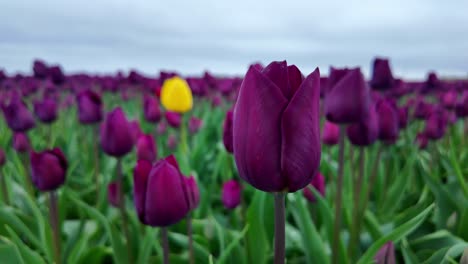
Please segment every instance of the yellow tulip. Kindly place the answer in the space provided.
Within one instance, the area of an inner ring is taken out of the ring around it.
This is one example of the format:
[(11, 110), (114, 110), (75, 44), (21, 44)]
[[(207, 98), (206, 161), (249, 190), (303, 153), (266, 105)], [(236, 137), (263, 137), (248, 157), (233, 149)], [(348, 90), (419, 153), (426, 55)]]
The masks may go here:
[(184, 113), (191, 110), (193, 105), (193, 101), (192, 94), (191, 90), (187, 82), (183, 79), (179, 77), (175, 77), (168, 79), (164, 82), (162, 87), (160, 96), (162, 104), (167, 110), (180, 113)]

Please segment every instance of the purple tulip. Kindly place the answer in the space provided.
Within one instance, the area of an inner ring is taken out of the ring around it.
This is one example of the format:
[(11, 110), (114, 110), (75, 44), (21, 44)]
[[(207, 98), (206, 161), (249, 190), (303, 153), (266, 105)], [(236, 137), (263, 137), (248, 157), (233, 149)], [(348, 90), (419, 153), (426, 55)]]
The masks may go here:
[(195, 178), (193, 177), (195, 176), (191, 176), (187, 178), (183, 178), (185, 179), (185, 184), (186, 184), (189, 197), (190, 205), (190, 210), (193, 210), (197, 208), (199, 204), (200, 200), (200, 194), (198, 186)]
[(456, 107), (457, 101), (457, 92), (454, 90), (452, 90), (447, 92), (442, 95), (441, 102), (444, 107), (448, 109), (453, 109)]
[(131, 128), (129, 122), (128, 122), (124, 113), (120, 107), (118, 107), (111, 112), (107, 114), (105, 121), (101, 124), (100, 133), (100, 140), (101, 146), (104, 152), (109, 155), (116, 157), (121, 157), (123, 156), (132, 150), (134, 142), (132, 136)]
[(442, 138), (445, 133), (447, 122), (447, 121), (444, 117), (443, 113), (437, 110), (432, 113), (426, 121), (426, 126), (424, 132), (428, 139), (435, 140)]
[(190, 117), (188, 125), (189, 131), (192, 135), (193, 134), (197, 133), (203, 124), (203, 121), (201, 119), (191, 116), (193, 117)]
[(251, 66), (246, 74), (240, 89), (238, 99), (234, 109), (233, 120), (233, 137), (234, 155), (240, 177), (259, 190), (270, 192), (293, 192), (303, 188), (311, 181), (319, 166), (321, 153), (319, 115), (320, 74), (318, 68), (304, 79), (298, 68), (293, 65), (287, 66), (286, 60), (281, 62), (273, 62), (261, 71)]
[(325, 113), (327, 120), (339, 124), (360, 122), (366, 119), (368, 115), (370, 100), (369, 89), (360, 70), (358, 69), (349, 70), (349, 72), (342, 78), (329, 90), (325, 96), (324, 104), (325, 106)]
[(111, 205), (118, 208), (121, 202), (121, 185), (120, 181), (114, 181), (108, 184), (108, 200)]
[(65, 82), (66, 78), (60, 66), (56, 65), (55, 66), (51, 66), (48, 71), (49, 73), (49, 75), (53, 83), (57, 85), (63, 84)]
[(57, 148), (50, 150), (46, 150), (42, 152), (37, 153), (33, 151), (30, 155), (31, 164), (32, 180), (33, 184), (41, 191), (52, 191), (58, 188), (65, 182), (65, 178), (68, 165), (65, 157), (61, 150)]
[(182, 120), (180, 119), (182, 119), (180, 114), (175, 112), (167, 111), (165, 113), (165, 117), (167, 121), (167, 122), (171, 127), (176, 128), (180, 127)]
[(140, 221), (146, 225), (164, 227), (174, 224), (183, 219), (190, 212), (190, 202), (187, 187), (185, 183), (184, 178), (179, 169), (177, 162), (172, 155), (159, 161), (153, 167), (147, 160), (139, 160), (134, 171), (134, 202)]
[(226, 150), (231, 153), (233, 152), (233, 112), (234, 111), (230, 110), (226, 113), (226, 116), (223, 125), (223, 142)]
[(156, 130), (157, 134), (160, 135), (164, 134), (167, 130), (167, 126), (166, 122), (161, 122), (159, 123), (158, 124)]
[(49, 98), (45, 98), (41, 101), (35, 101), (34, 104), (34, 110), (35, 114), (40, 121), (44, 123), (51, 123), (57, 119), (57, 106), (56, 102), (52, 99)]
[(43, 61), (39, 60), (34, 60), (33, 65), (33, 71), (34, 77), (40, 79), (44, 79), (47, 77), (48, 73), (48, 68), (46, 64)]
[(374, 61), (373, 66), (373, 70), (372, 77), (370, 83), (373, 89), (380, 90), (387, 90), (393, 87), (394, 85), (395, 80), (394, 80), (390, 66), (389, 59), (377, 58)]
[(403, 106), (405, 107), (398, 108), (398, 114), (399, 128), (401, 129), (406, 128), (406, 127), (408, 123), (408, 112), (409, 108), (407, 106)]
[(323, 196), (325, 195), (325, 179), (323, 175), (319, 172), (312, 180), (310, 184), (305, 188), (303, 190), (303, 194), (305, 198), (309, 201), (313, 203), (316, 202), (316, 198), (313, 192), (311, 191), (309, 186), (313, 187), (314, 188)]
[(428, 118), (431, 114), (432, 110), (432, 105), (428, 103), (426, 103), (422, 97), (419, 97), (416, 101), (414, 106), (414, 110), (413, 114), (414, 118), (419, 119), (424, 119)]
[(137, 160), (141, 160), (142, 159), (147, 160), (151, 162), (155, 161), (157, 157), (157, 151), (153, 137), (150, 135), (146, 135), (142, 134), (138, 139), (136, 144), (137, 152)]
[(143, 104), (144, 116), (145, 120), (149, 122), (154, 123), (158, 122), (161, 118), (161, 112), (159, 106), (158, 100), (156, 98), (146, 95), (145, 94)]
[(241, 202), (241, 197), (242, 187), (240, 183), (238, 181), (234, 180), (228, 180), (223, 184), (222, 189), (222, 201), (224, 206), (228, 209), (235, 209)]
[(416, 144), (418, 145), (419, 149), (424, 149), (426, 148), (428, 144), (428, 140), (427, 136), (423, 133), (418, 133), (416, 137)]
[(349, 73), (350, 69), (346, 68), (340, 68), (342, 69), (331, 67), (330, 67), (328, 80), (327, 85), (324, 89), (326, 89), (324, 93), (325, 96), (328, 91), (329, 91), (345, 76)]
[(79, 121), (84, 124), (90, 124), (99, 122), (102, 120), (103, 114), (102, 115), (103, 110), (102, 101), (100, 95), (90, 90), (86, 90), (81, 92), (77, 96), (77, 103), (78, 109)]
[(167, 147), (171, 150), (175, 150), (176, 146), (177, 148), (178, 141), (175, 135), (174, 134), (170, 134), (167, 139)]
[(370, 109), (367, 119), (362, 122), (352, 124), (348, 126), (346, 130), (348, 138), (353, 145), (362, 146), (368, 146), (373, 144), (377, 140), (379, 133), (378, 117), (376, 112), (375, 103), (373, 103)]
[(14, 94), (11, 100), (9, 105), (2, 105), (3, 112), (7, 123), (11, 130), (15, 132), (24, 132), (29, 130), (35, 126), (34, 118), (24, 102), (23, 102), (18, 94)]
[(133, 121), (129, 121), (129, 123), (130, 131), (133, 143), (134, 144), (136, 144), (140, 136), (144, 134), (143, 133), (142, 131), (139, 123), (138, 120), (131, 120)]
[(15, 132), (13, 136), (13, 147), (17, 152), (22, 153), (29, 152), (30, 148), (30, 143), (27, 134), (20, 132)]
[(397, 140), (399, 132), (399, 126), (398, 113), (396, 109), (389, 103), (389, 101), (384, 99), (376, 103), (376, 108), (378, 124), (379, 128), (378, 129), (378, 138), (388, 143), (393, 143)]
[(381, 247), (377, 253), (374, 258), (376, 264), (395, 264), (396, 262), (394, 244), (390, 241), (385, 244)]
[(339, 134), (340, 130), (338, 125), (328, 121), (325, 121), (324, 126), (322, 132), (322, 141), (324, 144), (332, 146), (338, 144), (339, 140)]
[(468, 92), (464, 92), (464, 93), (461, 99), (457, 104), (455, 110), (457, 117), (461, 118), (466, 117), (468, 116)]

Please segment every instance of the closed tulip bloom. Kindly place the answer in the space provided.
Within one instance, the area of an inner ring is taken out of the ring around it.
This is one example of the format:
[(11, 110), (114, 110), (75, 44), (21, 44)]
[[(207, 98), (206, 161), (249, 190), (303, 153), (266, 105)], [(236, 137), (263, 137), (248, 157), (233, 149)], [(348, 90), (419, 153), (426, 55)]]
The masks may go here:
[(178, 142), (178, 141), (175, 135), (174, 134), (170, 134), (167, 139), (167, 147), (171, 150), (175, 150), (177, 146)]
[(121, 185), (120, 181), (114, 181), (108, 184), (108, 200), (111, 205), (118, 208), (121, 202)]
[(100, 133), (100, 140), (101, 146), (104, 152), (110, 156), (119, 157), (123, 156), (132, 150), (134, 142), (132, 136), (131, 128), (129, 122), (128, 122), (124, 113), (120, 107), (118, 107), (111, 112), (107, 114), (105, 121), (101, 124)]
[(425, 149), (427, 147), (428, 143), (428, 139), (425, 133), (418, 133), (416, 137), (415, 143), (418, 145), (419, 149)]
[(44, 79), (47, 77), (48, 73), (48, 68), (46, 64), (43, 61), (39, 60), (34, 60), (33, 65), (33, 71), (34, 77), (40, 79)]
[(381, 247), (377, 253), (374, 258), (376, 264), (395, 264), (396, 262), (394, 244), (390, 241), (385, 244)]
[(312, 180), (310, 184), (305, 188), (303, 190), (303, 194), (305, 198), (309, 201), (313, 203), (316, 202), (316, 198), (314, 194), (310, 189), (310, 187), (311, 187), (315, 188), (323, 197), (325, 194), (325, 179), (323, 175), (319, 172)]
[(201, 127), (203, 123), (204, 122), (200, 119), (192, 116), (193, 117), (190, 117), (188, 125), (189, 131), (192, 134), (194, 134), (198, 132)]
[(49, 75), (53, 83), (57, 85), (63, 84), (65, 82), (66, 78), (60, 66), (56, 65), (55, 66), (51, 66), (48, 71), (49, 73)]
[(65, 157), (61, 150), (57, 148), (50, 150), (46, 150), (42, 152), (31, 152), (30, 157), (31, 163), (32, 181), (35, 186), (41, 191), (53, 191), (59, 187), (65, 182), (65, 178), (68, 165)]
[(3, 167), (6, 162), (6, 158), (5, 153), (2, 148), (1, 150), (0, 148), (0, 168)]
[(468, 92), (464, 92), (464, 93), (461, 99), (457, 104), (455, 110), (457, 117), (462, 118), (467, 117), (468, 115)]
[(165, 80), (161, 90), (160, 96), (162, 105), (164, 106), (166, 110), (179, 113), (184, 113), (192, 109), (193, 102), (192, 93), (190, 88), (187, 82), (179, 77), (172, 77), (172, 78)]
[(174, 224), (181, 220), (187, 215), (191, 208), (187, 186), (179, 169), (177, 162), (172, 155), (159, 161), (153, 166), (146, 160), (139, 160), (134, 172), (134, 200), (138, 215), (141, 221), (146, 225), (164, 227)]
[(136, 144), (140, 136), (144, 134), (143, 133), (142, 131), (139, 123), (138, 120), (133, 120), (129, 122), (129, 124), (130, 130), (133, 143)]
[(156, 130), (157, 134), (161, 135), (164, 134), (167, 130), (167, 124), (165, 122), (161, 122), (159, 123), (158, 124)]
[(228, 209), (235, 209), (241, 202), (241, 197), (242, 187), (238, 181), (234, 180), (229, 180), (224, 183), (222, 189), (222, 201), (224, 206)]
[(393, 87), (394, 85), (395, 80), (394, 80), (390, 66), (389, 59), (377, 58), (374, 61), (373, 66), (373, 70), (372, 77), (370, 83), (373, 89), (380, 90), (387, 90)]
[(165, 117), (167, 121), (167, 122), (171, 127), (176, 128), (180, 127), (182, 120), (181, 116), (179, 113), (167, 111), (166, 113), (165, 111)]
[(159, 106), (158, 100), (156, 98), (145, 95), (143, 104), (144, 116), (145, 120), (149, 122), (154, 123), (158, 122), (161, 118), (161, 112)]
[(34, 118), (32, 114), (29, 110), (24, 102), (23, 102), (18, 94), (14, 94), (9, 104), (7, 106), (2, 105), (3, 112), (8, 126), (15, 132), (23, 132), (27, 131), (35, 126)]
[(320, 75), (318, 68), (305, 79), (296, 66), (292, 65), (288, 66), (285, 60), (281, 62), (273, 62), (260, 72), (255, 67), (250, 67), (242, 83), (233, 115), (233, 137), (234, 155), (240, 177), (259, 190), (270, 192), (294, 192), (305, 187), (309, 183), (316, 172), (320, 163), (321, 150), (320, 137), (319, 111)]
[(223, 125), (223, 142), (226, 150), (231, 153), (233, 152), (233, 112), (234, 111), (231, 110), (227, 111)]
[(442, 95), (441, 102), (444, 107), (448, 109), (453, 109), (456, 107), (457, 101), (457, 92), (454, 90), (452, 90), (447, 92)]
[(325, 94), (335, 86), (350, 70), (351, 69), (345, 68), (338, 68), (330, 67), (328, 80), (327, 81), (327, 87), (323, 88), (326, 89), (324, 94)]
[(193, 210), (197, 208), (199, 204), (200, 200), (200, 194), (196, 179), (195, 180), (194, 176), (191, 176), (187, 178), (184, 177), (187, 188), (189, 198), (190, 206), (190, 210)]
[(445, 133), (447, 122), (447, 121), (444, 117), (444, 115), (438, 111), (434, 111), (426, 121), (426, 124), (424, 132), (428, 139), (435, 140), (442, 138)]
[(38, 101), (34, 102), (34, 110), (35, 114), (40, 121), (44, 123), (51, 123), (57, 119), (57, 106), (56, 102), (52, 99), (48, 98), (44, 98), (42, 101)]
[(30, 149), (30, 142), (28, 137), (27, 134), (20, 132), (16, 132), (13, 136), (13, 147), (17, 152), (22, 153), (28, 152)]
[(418, 98), (416, 102), (415, 103), (414, 110), (413, 114), (416, 119), (424, 119), (428, 118), (431, 114), (432, 110), (432, 105), (428, 103), (425, 102), (423, 98)]
[(153, 137), (150, 135), (146, 135), (142, 134), (138, 139), (136, 144), (137, 152), (137, 159), (140, 160), (142, 159), (147, 160), (151, 162), (155, 161), (157, 157), (157, 151)]
[(328, 121), (325, 121), (324, 126), (322, 132), (322, 141), (324, 144), (332, 146), (337, 144), (339, 140), (339, 127), (338, 125)]
[(378, 129), (379, 133), (378, 134), (378, 138), (388, 143), (392, 143), (396, 141), (398, 137), (399, 133), (399, 126), (398, 115), (397, 111), (388, 101), (384, 99), (377, 102), (376, 107), (378, 124), (379, 128)]
[(79, 121), (84, 124), (89, 124), (96, 123), (101, 121), (103, 116), (102, 111), (103, 113), (103, 108), (102, 101), (100, 95), (90, 90), (86, 90), (81, 92), (77, 95), (77, 103), (78, 109)]
[(406, 127), (408, 123), (408, 110), (409, 110), (407, 106), (402, 107), (398, 108), (398, 114), (399, 128), (401, 129), (406, 128)]
[(351, 70), (330, 89), (325, 96), (324, 104), (325, 108), (325, 113), (327, 120), (339, 124), (354, 123), (363, 121), (367, 118), (370, 101), (369, 89), (359, 68)]
[(377, 113), (375, 107), (375, 103), (373, 103), (369, 112), (368, 118), (361, 122), (352, 124), (348, 126), (346, 130), (348, 138), (353, 145), (362, 146), (368, 146), (373, 144), (377, 140), (379, 133), (379, 129), (378, 118)]

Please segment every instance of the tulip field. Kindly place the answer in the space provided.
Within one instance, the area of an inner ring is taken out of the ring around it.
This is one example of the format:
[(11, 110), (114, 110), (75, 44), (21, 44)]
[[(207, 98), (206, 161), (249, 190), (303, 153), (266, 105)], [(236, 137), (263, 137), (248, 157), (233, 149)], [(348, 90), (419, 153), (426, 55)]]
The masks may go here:
[(0, 69), (0, 102), (4, 118), (0, 122), (0, 263), (67, 263), (96, 263), (137, 264), (141, 263), (300, 264), (321, 264), (468, 263), (468, 79), (445, 78), (432, 72), (418, 80), (400, 79), (394, 76), (388, 59), (376, 57), (368, 74), (357, 68), (332, 67), (305, 72), (285, 61), (251, 65), (243, 76), (220, 76), (206, 72), (197, 76), (185, 76), (172, 71), (145, 75), (135, 70), (112, 75), (68, 74), (59, 66), (35, 59), (30, 73), (12, 75)]

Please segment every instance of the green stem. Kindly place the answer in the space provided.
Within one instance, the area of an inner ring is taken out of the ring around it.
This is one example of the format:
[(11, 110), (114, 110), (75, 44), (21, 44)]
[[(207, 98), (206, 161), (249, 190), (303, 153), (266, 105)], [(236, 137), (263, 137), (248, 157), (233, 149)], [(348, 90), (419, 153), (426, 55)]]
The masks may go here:
[(34, 197), (34, 190), (31, 177), (30, 176), (30, 167), (29, 154), (27, 153), (20, 153), (21, 157), (24, 168), (24, 177), (26, 188), (27, 193), (32, 197)]
[(164, 264), (168, 264), (170, 263), (169, 258), (169, 253), (170, 253), (169, 249), (168, 232), (167, 227), (162, 227), (161, 230), (161, 236), (163, 251), (163, 262)]
[(354, 187), (354, 191), (353, 196), (354, 204), (352, 214), (352, 223), (350, 227), (350, 241), (348, 245), (348, 254), (351, 260), (355, 259), (359, 243), (360, 226), (359, 223), (361, 219), (360, 218), (359, 209), (360, 211), (360, 204), (361, 188), (363, 183), (364, 177), (364, 170), (365, 152), (363, 146), (359, 150), (359, 171), (357, 177), (355, 175), (353, 183)]
[(5, 175), (1, 174), (1, 171), (0, 173), (0, 177), (2, 192), (4, 204), (8, 206), (10, 204), (9, 200), (8, 189), (7, 190)]
[(274, 193), (275, 217), (275, 222), (274, 227), (275, 225), (274, 241), (275, 239), (274, 246), (275, 250), (274, 261), (275, 264), (285, 264), (285, 199), (286, 193)]
[(49, 194), (50, 207), (49, 209), (50, 221), (52, 226), (53, 236), (54, 254), (54, 258), (55, 264), (61, 264), (61, 255), (60, 251), (61, 246), (60, 231), (59, 223), (58, 204), (57, 206), (58, 202), (57, 196), (55, 191), (51, 191)]
[(190, 213), (189, 216), (187, 218), (187, 230), (189, 241), (189, 263), (191, 264), (195, 264), (194, 250), (193, 247), (193, 232), (192, 221), (192, 217)]
[(345, 126), (340, 126), (339, 152), (339, 159), (337, 181), (336, 195), (335, 204), (335, 218), (333, 234), (332, 249), (332, 264), (338, 264), (340, 259), (339, 252), (339, 246), (341, 226), (342, 210), (342, 200), (343, 178), (344, 162), (345, 140)]
[(125, 200), (123, 186), (123, 182), (122, 163), (121, 158), (118, 158), (117, 163), (117, 178), (119, 189), (120, 187), (119, 194), (119, 207), (122, 219), (122, 224), (124, 233), (127, 243), (128, 264), (129, 263), (133, 263), (132, 245), (130, 236), (128, 228), (128, 219), (125, 207)]
[(99, 151), (99, 126), (94, 124), (92, 138), (93, 138), (94, 152), (94, 157), (95, 165), (94, 172), (94, 178), (96, 190), (96, 204), (100, 203), (99, 202), (100, 196), (100, 192), (101, 186), (100, 188), (99, 174), (100, 170)]
[(375, 159), (373, 168), (371, 172), (369, 184), (366, 193), (364, 197), (364, 201), (361, 209), (359, 215), (364, 215), (370, 196), (371, 191), (372, 193), (373, 187), (374, 187), (378, 172), (378, 165), (380, 162), (380, 160), (383, 148), (383, 145), (379, 145), (378, 147), (376, 159)]

